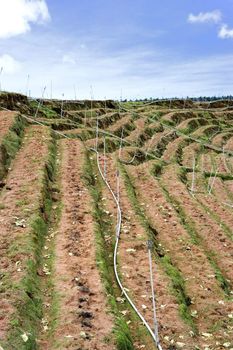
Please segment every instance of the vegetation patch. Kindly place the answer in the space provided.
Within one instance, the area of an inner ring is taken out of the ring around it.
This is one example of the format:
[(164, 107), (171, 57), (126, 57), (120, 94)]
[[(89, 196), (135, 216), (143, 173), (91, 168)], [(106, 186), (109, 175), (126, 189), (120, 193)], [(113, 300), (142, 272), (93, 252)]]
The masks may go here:
[(0, 146), (0, 157), (1, 161), (0, 166), (0, 181), (6, 175), (10, 166), (11, 162), (14, 158), (21, 145), (25, 127), (26, 127), (27, 123), (24, 118), (20, 117), (22, 116), (17, 116), (12, 126), (9, 130), (6, 136), (3, 138), (2, 143)]
[(120, 166), (121, 172), (124, 178), (125, 184), (128, 194), (129, 198), (134, 209), (135, 213), (139, 218), (141, 223), (148, 235), (148, 239), (152, 240), (154, 243), (154, 250), (155, 256), (157, 260), (161, 265), (168, 277), (170, 278), (172, 291), (176, 298), (179, 305), (180, 314), (183, 319), (193, 330), (196, 334), (196, 326), (190, 312), (191, 298), (187, 294), (185, 286), (185, 282), (180, 272), (173, 262), (171, 258), (161, 245), (158, 239), (158, 234), (157, 230), (153, 227), (146, 215), (144, 211), (139, 204), (137, 192), (132, 180), (126, 170), (122, 163)]
[(231, 286), (224, 274), (219, 267), (216, 261), (215, 256), (213, 252), (206, 249), (202, 239), (197, 230), (195, 222), (189, 217), (187, 215), (183, 207), (178, 200), (171, 195), (165, 187), (160, 181), (160, 185), (165, 195), (167, 200), (172, 206), (178, 215), (180, 222), (185, 229), (189, 235), (191, 239), (191, 243), (196, 245), (200, 245), (202, 246), (207, 257), (215, 273), (215, 277), (218, 282), (228, 298), (230, 296)]
[[(105, 239), (107, 235), (112, 236), (112, 231), (111, 222), (103, 207), (101, 205), (102, 194), (101, 193), (101, 183), (97, 177), (93, 174), (98, 170), (92, 166), (90, 159), (89, 152), (86, 152), (86, 162), (84, 170), (84, 179), (90, 191), (93, 201), (93, 212), (92, 214), (94, 218), (96, 226), (95, 230), (97, 246), (97, 261), (108, 298), (111, 310), (115, 318), (115, 326), (114, 331), (117, 348), (119, 350), (134, 350), (134, 347), (130, 329), (125, 318), (120, 314), (120, 304), (116, 302), (116, 298), (120, 296), (120, 292), (115, 280), (113, 261), (113, 256), (114, 242), (113, 242), (107, 244)], [(124, 309), (127, 306), (123, 305)]]
[[(43, 298), (41, 278), (37, 272), (43, 268), (43, 258), (42, 253), (50, 221), (52, 206), (52, 186), (55, 170), (56, 145), (50, 138), (49, 145), (49, 153), (44, 170), (41, 182), (41, 202), (34, 205), (39, 207), (31, 218), (29, 224), (30, 230), (30, 234), (25, 237), (22, 247), (22, 253), (29, 257), (26, 263), (24, 276), (18, 283), (11, 286), (16, 298), (15, 304), (16, 310), (11, 321), (11, 326), (6, 344), (1, 345), (7, 350), (15, 349), (30, 350), (38, 349), (37, 339), (43, 315)], [(11, 254), (17, 253), (18, 247), (11, 247)]]

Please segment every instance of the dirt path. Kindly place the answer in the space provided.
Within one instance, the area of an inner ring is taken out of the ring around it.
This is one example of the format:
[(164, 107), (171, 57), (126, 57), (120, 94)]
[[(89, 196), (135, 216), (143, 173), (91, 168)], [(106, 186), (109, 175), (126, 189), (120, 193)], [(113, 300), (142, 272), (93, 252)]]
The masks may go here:
[(162, 159), (167, 162), (175, 161), (173, 160), (176, 158), (176, 154), (179, 148), (180, 144), (182, 144), (183, 141), (184, 143), (184, 138), (182, 137), (178, 137), (178, 138), (168, 144), (165, 151), (164, 152), (162, 156)]
[(115, 348), (112, 342), (108, 343), (106, 340), (110, 334), (113, 326), (112, 319), (108, 313), (108, 309), (96, 262), (95, 237), (95, 229), (91, 214), (91, 201), (86, 187), (83, 182), (84, 148), (82, 144), (79, 140), (71, 140), (67, 141), (61, 141), (62, 159), (61, 170), (62, 200), (63, 206), (61, 218), (56, 241), (56, 253), (55, 268), (56, 272), (55, 283), (56, 289), (59, 294), (59, 306), (58, 325), (55, 335), (55, 345), (48, 347), (49, 350), (52, 348), (78, 350), (111, 350)]
[[(43, 171), (48, 153), (48, 142), (50, 139), (50, 131), (45, 127), (32, 126), (27, 129), (25, 135), (22, 147), (18, 153), (12, 165), (12, 170), (8, 175), (6, 181), (6, 185), (1, 194), (0, 199), (1, 208), (0, 213), (1, 232), (0, 235), (0, 330), (0, 341), (5, 339), (12, 313), (15, 312), (15, 302), (20, 297), (18, 292), (13, 289), (8, 289), (9, 285), (12, 287), (24, 277), (26, 273), (28, 259), (32, 258), (33, 252), (28, 250), (27, 244), (30, 239), (32, 228), (30, 225), (34, 215), (36, 214), (40, 207), (40, 202), (42, 197), (43, 179)], [(23, 303), (23, 291), (21, 290), (21, 295), (20, 302)]]
[(112, 124), (107, 128), (104, 130), (114, 134), (116, 132), (121, 132), (122, 128), (127, 128), (127, 127), (131, 122), (132, 124), (132, 119), (130, 115), (124, 115), (123, 117)]
[(132, 143), (135, 142), (143, 131), (145, 126), (145, 117), (141, 117), (143, 118), (136, 119), (134, 122), (135, 126), (135, 130), (134, 130), (124, 139)]
[(17, 112), (12, 112), (0, 111), (0, 126), (1, 124), (0, 131), (0, 143), (2, 139), (5, 135), (6, 135), (13, 123), (16, 115), (17, 115)]

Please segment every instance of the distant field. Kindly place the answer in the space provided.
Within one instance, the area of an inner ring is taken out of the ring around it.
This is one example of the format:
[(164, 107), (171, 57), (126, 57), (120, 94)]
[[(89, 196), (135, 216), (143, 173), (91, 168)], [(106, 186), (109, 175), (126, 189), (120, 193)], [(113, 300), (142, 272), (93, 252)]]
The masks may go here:
[[(157, 349), (155, 341), (127, 300), (127, 295), (153, 332), (154, 326), (147, 242), (152, 241), (153, 274), (159, 338), (161, 349), (208, 350), (233, 349), (233, 116), (233, 101), (197, 102), (177, 100), (141, 103), (105, 101), (44, 101), (28, 100), (25, 96), (5, 93), (0, 95), (0, 220), (1, 224), (0, 243), (0, 350), (66, 349), (73, 350), (110, 350)], [(116, 278), (116, 270), (123, 287), (124, 295)]]

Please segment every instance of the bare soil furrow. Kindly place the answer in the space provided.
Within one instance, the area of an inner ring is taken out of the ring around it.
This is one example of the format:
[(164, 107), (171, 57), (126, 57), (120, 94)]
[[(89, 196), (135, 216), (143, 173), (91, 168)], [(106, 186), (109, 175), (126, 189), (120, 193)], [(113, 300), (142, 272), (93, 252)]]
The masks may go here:
[[(120, 201), (123, 214), (123, 221), (119, 253), (119, 266), (124, 284), (139, 310), (153, 328), (153, 313), (151, 299), (151, 291), (149, 277), (149, 266), (148, 259), (147, 240), (151, 238), (144, 228), (139, 216), (135, 215), (135, 210), (130, 200), (124, 179), (121, 175), (120, 186)], [(191, 328), (185, 324), (180, 317), (179, 312), (179, 305), (175, 297), (170, 291), (170, 281), (159, 261), (157, 256), (154, 267), (155, 283), (154, 288), (156, 292), (157, 311), (159, 326), (159, 332), (163, 345), (167, 346), (166, 337), (169, 337), (170, 341), (179, 342), (180, 337), (184, 337), (184, 341), (194, 345), (195, 341), (189, 335)], [(114, 173), (117, 165), (114, 159), (108, 157), (108, 178), (112, 188), (116, 187), (116, 180)], [(137, 261), (137, 265), (135, 268), (135, 261)]]
[(13, 112), (1, 111), (0, 112), (0, 122), (1, 126), (0, 131), (0, 143), (5, 135), (6, 135), (13, 123), (16, 115), (17, 115), (17, 112), (11, 111)]
[[(12, 326), (19, 326), (22, 332), (34, 332), (34, 329), (30, 322), (37, 323), (39, 318), (40, 313), (36, 311), (36, 307), (33, 303), (38, 303), (37, 297), (36, 282), (32, 288), (30, 280), (37, 273), (33, 270), (39, 267), (39, 252), (43, 244), (44, 224), (42, 220), (46, 220), (46, 212), (43, 213), (44, 187), (45, 170), (48, 158), (49, 146), (51, 142), (50, 130), (45, 127), (31, 126), (26, 131), (21, 150), (18, 153), (12, 165), (12, 169), (7, 176), (6, 183), (0, 197), (1, 208), (0, 213), (1, 230), (0, 241), (0, 276), (1, 280), (0, 291), (1, 295), (0, 302), (0, 341), (5, 341), (11, 331)], [(15, 340), (10, 338), (9, 345), (13, 348), (14, 344), (20, 346), (20, 333), (14, 333)], [(28, 306), (28, 316), (24, 311), (25, 306)], [(11, 319), (14, 318), (14, 323), (10, 324)], [(31, 333), (32, 338), (36, 335)], [(27, 325), (28, 329), (23, 329)]]
[[(164, 248), (165, 251), (172, 252), (172, 259), (181, 272), (185, 280), (187, 292), (191, 299), (190, 312), (194, 317), (194, 321), (198, 328), (204, 332), (210, 332), (219, 319), (221, 312), (223, 322), (228, 322), (228, 314), (232, 308), (232, 303), (227, 303), (223, 306), (218, 303), (224, 296), (223, 292), (215, 279), (215, 275), (214, 270), (208, 260), (205, 253), (201, 246), (193, 243), (189, 235), (179, 222), (179, 219), (171, 206), (168, 204), (155, 180), (151, 180), (148, 175), (147, 166), (143, 164), (137, 172), (136, 178), (131, 170), (130, 174), (134, 178), (136, 191), (139, 192), (140, 200), (145, 209), (146, 214), (154, 225), (158, 232), (158, 238)], [(215, 341), (221, 337), (222, 342), (225, 338), (223, 330), (214, 332), (214, 337)], [(176, 188), (173, 180), (173, 188)]]
[[(215, 221), (211, 217), (205, 209), (199, 205), (195, 198), (191, 196), (187, 190), (186, 186), (178, 179), (177, 175), (177, 171), (175, 166), (168, 166), (166, 173), (162, 177), (163, 182), (170, 194), (175, 197), (184, 210), (187, 216), (193, 220), (196, 228), (202, 240), (202, 244), (206, 247), (207, 250), (211, 251), (215, 254), (214, 257), (218, 265), (224, 273), (224, 274), (229, 280), (232, 286), (233, 279), (232, 270), (232, 265), (231, 258), (233, 250), (233, 244), (226, 236), (223, 228)], [(182, 202), (178, 199), (182, 197)], [(174, 180), (176, 184), (174, 187)]]
[(94, 224), (91, 214), (91, 201), (86, 187), (83, 180), (84, 153), (85, 153), (84, 147), (79, 140), (61, 141), (62, 161), (61, 167), (62, 185), (62, 198), (63, 206), (60, 224), (58, 230), (56, 242), (55, 279), (55, 287), (59, 295), (59, 310), (57, 331), (55, 331), (55, 348), (75, 349), (79, 348), (84, 350), (99, 349), (113, 349), (114, 347), (111, 340), (109, 344), (106, 340), (111, 333), (113, 325), (112, 320), (108, 312), (104, 293), (96, 263), (96, 258)]

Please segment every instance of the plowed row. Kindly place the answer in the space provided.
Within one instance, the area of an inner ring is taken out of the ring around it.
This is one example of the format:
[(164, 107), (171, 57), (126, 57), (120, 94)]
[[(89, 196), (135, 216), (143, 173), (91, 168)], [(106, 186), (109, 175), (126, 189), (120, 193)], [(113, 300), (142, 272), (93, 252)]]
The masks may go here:
[[(60, 118), (58, 108), (49, 105), (40, 109), (35, 124), (39, 122), (47, 126), (27, 126), (21, 140), (20, 148), (9, 168), (2, 176), (3, 187), (0, 202), (1, 241), (0, 276), (0, 344), (4, 349), (35, 349), (110, 350), (157, 349), (150, 336), (122, 295), (115, 279), (113, 267), (113, 256), (117, 218), (116, 206), (98, 171), (96, 155), (91, 149), (96, 147), (100, 154), (101, 166), (113, 191), (117, 193), (117, 173), (120, 177), (119, 197), (123, 218), (118, 256), (118, 267), (123, 285), (139, 310), (153, 329), (153, 316), (147, 245), (148, 240), (153, 240), (153, 268), (160, 342), (163, 349), (206, 350), (233, 349), (233, 221), (233, 130), (231, 126), (233, 112), (218, 108), (204, 111), (197, 105), (192, 108), (169, 110), (164, 106), (148, 105), (131, 109), (122, 104), (120, 112), (113, 104), (108, 108), (97, 106), (92, 110), (89, 104), (85, 110), (63, 104), (65, 118)], [(0, 143), (10, 129), (16, 115), (9, 113), (0, 118), (3, 128)]]

